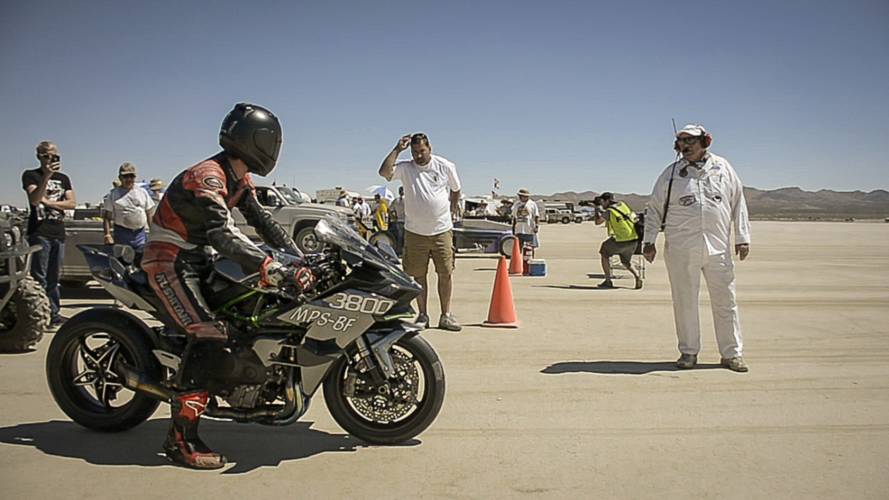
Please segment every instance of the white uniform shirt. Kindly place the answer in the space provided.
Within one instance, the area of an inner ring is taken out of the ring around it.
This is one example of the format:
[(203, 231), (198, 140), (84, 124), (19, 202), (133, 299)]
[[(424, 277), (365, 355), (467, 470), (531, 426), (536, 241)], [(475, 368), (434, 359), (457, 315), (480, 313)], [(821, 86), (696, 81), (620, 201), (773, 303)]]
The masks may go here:
[(432, 155), (430, 162), (422, 167), (411, 160), (403, 160), (396, 163), (393, 174), (388, 180), (400, 179), (404, 187), (405, 223), (405, 230), (419, 235), (430, 236), (441, 234), (452, 229), (453, 225), (450, 212), (450, 191), (460, 191), (461, 187), (455, 164), (440, 156)]
[(513, 204), (512, 211), (512, 216), (515, 221), (515, 234), (533, 234), (536, 227), (535, 219), (539, 217), (539, 210), (536, 203), (530, 199), (525, 203), (518, 201)]
[(147, 227), (148, 223), (146, 212), (152, 209), (155, 204), (148, 192), (135, 185), (132, 189), (118, 188), (112, 189), (103, 201), (103, 210), (112, 214), (113, 224), (134, 230), (138, 230)]
[(666, 221), (665, 234), (667, 244), (672, 248), (691, 248), (700, 243), (704, 243), (708, 255), (727, 253), (732, 254), (731, 231), (734, 224), (735, 244), (750, 243), (750, 228), (747, 208), (742, 184), (737, 174), (727, 160), (710, 153), (705, 163), (701, 168), (689, 167), (685, 178), (680, 175), (680, 170), (690, 164), (684, 158), (676, 162), (665, 169), (655, 183), (646, 211), (644, 243), (655, 243), (660, 226), (668, 187), (672, 173), (673, 181)]

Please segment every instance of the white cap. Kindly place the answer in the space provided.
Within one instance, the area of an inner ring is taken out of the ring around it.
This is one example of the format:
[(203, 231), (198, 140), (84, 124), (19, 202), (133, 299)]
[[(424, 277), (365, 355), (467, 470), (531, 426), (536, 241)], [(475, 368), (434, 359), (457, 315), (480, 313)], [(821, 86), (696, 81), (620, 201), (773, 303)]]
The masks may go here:
[(679, 137), (680, 134), (686, 134), (692, 136), (701, 136), (707, 133), (703, 126), (696, 124), (686, 124), (683, 128), (676, 132), (676, 137)]

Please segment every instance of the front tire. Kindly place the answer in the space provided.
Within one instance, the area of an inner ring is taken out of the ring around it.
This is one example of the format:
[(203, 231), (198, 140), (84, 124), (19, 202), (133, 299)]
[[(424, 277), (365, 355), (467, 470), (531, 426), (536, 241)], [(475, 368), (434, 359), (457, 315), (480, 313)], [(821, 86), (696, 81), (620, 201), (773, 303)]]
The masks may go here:
[(75, 317), (68, 321), (53, 338), (46, 358), (46, 370), (49, 387), (55, 400), (64, 413), (78, 424), (94, 430), (112, 432), (127, 430), (147, 420), (155, 411), (159, 402), (149, 397), (126, 389), (122, 384), (122, 376), (115, 373), (115, 361), (119, 356), (128, 365), (156, 380), (160, 380), (160, 368), (151, 351), (151, 345), (139, 329), (117, 318), (111, 318), (102, 322), (88, 320), (80, 321)]
[(388, 232), (384, 231), (379, 231), (372, 234), (368, 241), (372, 246), (379, 247), (382, 245), (386, 245), (394, 249), (395, 245), (394, 239)]
[(45, 331), (49, 326), (51, 313), (50, 304), (45, 292), (36, 280), (30, 277), (26, 277), (18, 282), (16, 290), (11, 299), (0, 313), (0, 352), (24, 352), (37, 344), (42, 338)]
[[(379, 392), (383, 387), (369, 387), (361, 374), (356, 372), (346, 356), (342, 357), (332, 367), (330, 374), (324, 382), (324, 398), (330, 413), (339, 425), (350, 434), (369, 443), (387, 445), (404, 442), (420, 434), (435, 420), (443, 403), (445, 391), (445, 376), (440, 360), (430, 344), (418, 336), (400, 339), (390, 351), (400, 378), (388, 382), (386, 395)], [(346, 392), (350, 387), (354, 396), (347, 396)]]

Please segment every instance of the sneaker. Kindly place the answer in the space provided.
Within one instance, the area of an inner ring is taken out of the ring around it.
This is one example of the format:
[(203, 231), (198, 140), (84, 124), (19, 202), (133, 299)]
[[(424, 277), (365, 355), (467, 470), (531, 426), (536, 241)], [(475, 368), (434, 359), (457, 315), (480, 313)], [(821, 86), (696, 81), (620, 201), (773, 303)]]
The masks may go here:
[(643, 288), (643, 282), (642, 278), (636, 278), (635, 281), (635, 289), (638, 290)]
[(615, 287), (611, 279), (609, 278), (610, 279), (606, 279), (602, 282), (597, 285), (597, 288), (604, 289), (610, 289), (615, 288)]
[(736, 356), (731, 358), (722, 358), (720, 364), (724, 367), (736, 372), (748, 372), (749, 369), (747, 365), (742, 356)]
[(429, 327), (430, 321), (428, 315), (423, 313), (420, 313), (414, 322), (420, 325), (425, 329)]
[(697, 362), (697, 355), (693, 354), (682, 354), (676, 362), (677, 368), (684, 369), (689, 369), (694, 368)]
[(462, 330), (462, 326), (458, 323), (456, 319), (452, 313), (447, 313), (440, 316), (438, 328), (444, 330), (458, 332)]

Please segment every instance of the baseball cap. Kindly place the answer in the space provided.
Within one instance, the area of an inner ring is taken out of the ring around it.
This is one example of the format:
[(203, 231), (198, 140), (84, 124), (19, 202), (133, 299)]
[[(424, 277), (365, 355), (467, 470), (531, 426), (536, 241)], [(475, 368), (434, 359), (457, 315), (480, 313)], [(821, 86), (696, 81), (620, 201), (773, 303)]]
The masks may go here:
[(692, 136), (702, 136), (707, 132), (703, 126), (696, 124), (686, 124), (683, 128), (676, 132), (676, 138), (681, 134), (686, 134)]
[(124, 162), (119, 168), (119, 176), (128, 175), (136, 175), (136, 166), (128, 162)]
[(149, 190), (160, 190), (164, 188), (165, 184), (163, 180), (158, 178), (155, 178), (150, 180)]

